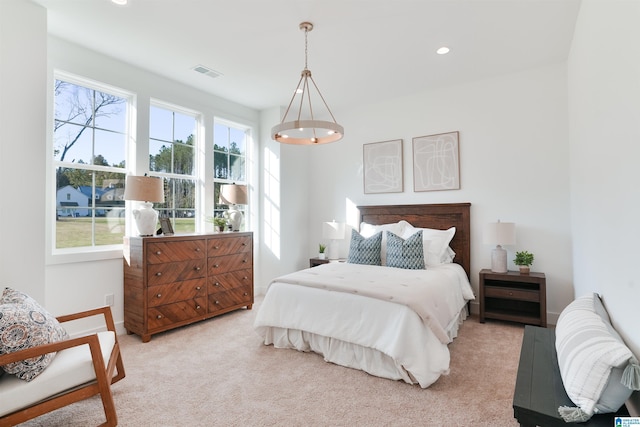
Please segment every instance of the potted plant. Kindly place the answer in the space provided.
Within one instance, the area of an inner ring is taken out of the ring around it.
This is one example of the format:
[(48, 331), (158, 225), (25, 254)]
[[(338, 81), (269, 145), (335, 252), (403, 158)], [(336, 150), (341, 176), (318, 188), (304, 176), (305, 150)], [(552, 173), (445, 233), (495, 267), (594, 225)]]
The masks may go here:
[(325, 245), (321, 243), (319, 245), (319, 259), (325, 259), (325, 257), (326, 245)]
[(514, 264), (519, 266), (520, 274), (529, 274), (530, 270), (530, 266), (531, 266), (534, 260), (534, 255), (526, 251), (520, 251), (515, 253), (515, 259), (513, 260)]
[(213, 220), (214, 225), (217, 227), (218, 231), (223, 232), (227, 222), (226, 218), (222, 217), (214, 217)]

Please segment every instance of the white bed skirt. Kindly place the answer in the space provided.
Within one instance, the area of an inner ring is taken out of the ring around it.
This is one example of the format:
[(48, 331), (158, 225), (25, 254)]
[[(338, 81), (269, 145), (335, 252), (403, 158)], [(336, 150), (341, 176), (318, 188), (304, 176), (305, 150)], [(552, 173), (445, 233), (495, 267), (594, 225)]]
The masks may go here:
[(403, 380), (409, 384), (418, 383), (403, 367), (394, 362), (392, 358), (377, 350), (346, 342), (333, 338), (326, 337), (298, 330), (271, 327), (266, 330), (265, 345), (273, 344), (277, 348), (288, 348), (306, 352), (313, 352), (322, 355), (325, 361), (350, 368), (361, 370), (375, 376), (396, 380)]
[[(427, 388), (441, 376), (449, 373), (449, 365), (450, 357), (448, 347), (442, 344), (438, 338), (429, 330), (425, 327), (424, 346), (429, 347), (424, 349), (423, 358), (412, 367), (418, 370), (417, 378), (399, 362), (383, 352), (376, 349), (296, 329), (289, 329), (277, 327), (261, 327), (256, 330), (263, 337), (265, 345), (272, 345), (277, 348), (286, 349), (293, 349), (304, 352), (312, 352), (322, 355), (325, 361), (346, 367), (361, 370), (375, 376), (395, 380), (402, 380), (410, 384), (418, 384), (423, 388)], [(448, 333), (452, 341), (457, 336), (459, 327), (468, 316), (466, 306), (460, 312), (456, 320), (449, 325)]]

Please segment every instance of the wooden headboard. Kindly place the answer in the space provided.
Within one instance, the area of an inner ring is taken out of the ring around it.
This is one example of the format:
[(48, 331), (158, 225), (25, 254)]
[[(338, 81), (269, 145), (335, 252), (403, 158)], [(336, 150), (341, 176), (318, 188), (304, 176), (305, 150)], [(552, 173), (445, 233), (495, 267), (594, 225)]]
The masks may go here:
[(372, 206), (357, 206), (360, 213), (360, 221), (375, 225), (387, 224), (405, 220), (415, 227), (423, 228), (444, 229), (455, 226), (457, 231), (449, 246), (456, 252), (454, 261), (462, 266), (470, 279), (470, 203), (455, 203), (451, 204), (388, 205)]

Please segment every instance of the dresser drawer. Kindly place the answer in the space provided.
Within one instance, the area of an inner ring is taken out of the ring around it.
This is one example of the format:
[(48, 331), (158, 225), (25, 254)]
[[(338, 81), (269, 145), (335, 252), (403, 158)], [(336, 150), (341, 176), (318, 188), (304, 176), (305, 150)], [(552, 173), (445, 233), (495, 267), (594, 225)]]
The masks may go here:
[(147, 264), (155, 264), (171, 262), (192, 260), (205, 258), (206, 251), (205, 240), (189, 240), (187, 241), (155, 242), (147, 244)]
[(151, 330), (202, 317), (207, 314), (207, 299), (203, 297), (190, 300), (177, 302), (156, 307), (149, 308), (147, 312), (148, 329)]
[(205, 278), (198, 278), (200, 279), (195, 279), (154, 286), (148, 288), (148, 306), (153, 307), (175, 302), (179, 301), (192, 299), (200, 297), (206, 297), (207, 293), (206, 280)]
[(238, 305), (251, 305), (253, 302), (252, 286), (244, 286), (208, 295), (208, 309), (209, 313), (214, 313), (217, 311), (223, 310), (230, 307)]
[(252, 252), (252, 236), (241, 236), (227, 237), (216, 238), (208, 240), (208, 256), (219, 256), (237, 253), (241, 253)]
[(496, 298), (504, 298), (512, 300), (532, 301), (536, 302), (539, 301), (539, 291), (535, 290), (530, 290), (514, 288), (502, 287), (485, 286), (485, 297)]
[(189, 261), (149, 265), (147, 270), (148, 278), (148, 286), (152, 286), (167, 283), (205, 277), (206, 273), (206, 260), (203, 259)]
[(253, 271), (249, 269), (244, 270), (239, 270), (227, 273), (223, 273), (215, 276), (209, 276), (208, 281), (208, 294), (211, 294), (244, 286), (252, 286), (253, 282)]
[(245, 269), (248, 267), (252, 266), (252, 253), (239, 253), (235, 254), (222, 256), (212, 258), (208, 258), (208, 275), (210, 276), (237, 270)]

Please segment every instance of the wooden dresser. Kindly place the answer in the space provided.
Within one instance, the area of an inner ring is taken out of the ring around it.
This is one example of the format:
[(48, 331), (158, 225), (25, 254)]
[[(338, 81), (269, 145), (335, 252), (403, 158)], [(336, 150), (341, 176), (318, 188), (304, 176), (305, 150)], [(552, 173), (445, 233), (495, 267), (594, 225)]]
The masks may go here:
[(143, 342), (148, 342), (153, 334), (185, 325), (244, 307), (251, 310), (253, 303), (253, 236), (251, 232), (229, 232), (224, 233), (142, 237), (126, 237), (124, 241), (124, 325), (128, 333), (140, 334)]

